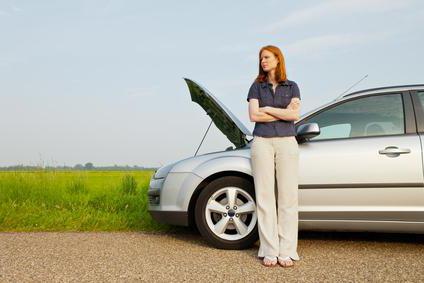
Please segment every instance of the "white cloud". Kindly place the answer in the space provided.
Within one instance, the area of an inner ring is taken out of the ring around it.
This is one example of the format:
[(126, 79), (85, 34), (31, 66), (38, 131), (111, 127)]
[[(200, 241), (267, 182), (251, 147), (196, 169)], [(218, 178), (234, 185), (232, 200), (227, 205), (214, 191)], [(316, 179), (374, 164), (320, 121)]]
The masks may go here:
[(379, 33), (355, 33), (333, 34), (318, 36), (311, 37), (300, 40), (290, 44), (289, 44), (283, 48), (292, 55), (307, 54), (312, 55), (323, 51), (340, 47), (353, 46), (372, 43), (373, 42), (386, 39), (389, 37), (394, 35), (394, 32), (381, 32)]
[(13, 14), (20, 13), (23, 11), (23, 10), (14, 3), (14, 1), (6, 1), (8, 2), (0, 3), (0, 16), (9, 16)]
[(16, 13), (19, 13), (23, 11), (22, 9), (14, 4), (11, 4), (10, 7), (11, 10)]
[(382, 13), (406, 7), (413, 1), (411, 0), (403, 0), (405, 1), (392, 0), (328, 0), (312, 6), (297, 10), (289, 14), (281, 20), (271, 24), (264, 28), (264, 32), (274, 33), (280, 30), (312, 23), (324, 18), (334, 17), (338, 17), (346, 15), (352, 15), (356, 13)]

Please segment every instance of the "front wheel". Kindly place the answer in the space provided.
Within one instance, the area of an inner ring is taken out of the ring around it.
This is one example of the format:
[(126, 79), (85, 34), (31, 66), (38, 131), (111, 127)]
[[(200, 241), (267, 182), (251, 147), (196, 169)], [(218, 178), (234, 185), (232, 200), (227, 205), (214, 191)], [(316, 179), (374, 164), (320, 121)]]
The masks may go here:
[(208, 184), (200, 194), (195, 207), (195, 219), (197, 227), (202, 236), (212, 245), (218, 248), (225, 249), (243, 249), (251, 247), (258, 239), (257, 220), (255, 197), (254, 187), (252, 183), (244, 178), (233, 176), (227, 176), (215, 180)]

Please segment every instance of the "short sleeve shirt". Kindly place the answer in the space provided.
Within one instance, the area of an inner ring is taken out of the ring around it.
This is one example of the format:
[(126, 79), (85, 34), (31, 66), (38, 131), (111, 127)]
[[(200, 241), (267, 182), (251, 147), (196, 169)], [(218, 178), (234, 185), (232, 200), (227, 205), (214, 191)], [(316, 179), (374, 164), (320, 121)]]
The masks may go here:
[[(300, 99), (300, 92), (298, 86), (294, 81), (286, 80), (278, 84), (274, 93), (271, 83), (265, 82), (254, 82), (251, 86), (248, 93), (247, 100), (248, 102), (251, 98), (258, 99), (259, 107), (271, 106), (277, 108), (286, 108), (290, 103), (292, 98), (296, 97)], [(256, 122), (254, 127), (253, 136), (270, 137), (296, 136), (294, 121), (277, 120), (272, 122)]]

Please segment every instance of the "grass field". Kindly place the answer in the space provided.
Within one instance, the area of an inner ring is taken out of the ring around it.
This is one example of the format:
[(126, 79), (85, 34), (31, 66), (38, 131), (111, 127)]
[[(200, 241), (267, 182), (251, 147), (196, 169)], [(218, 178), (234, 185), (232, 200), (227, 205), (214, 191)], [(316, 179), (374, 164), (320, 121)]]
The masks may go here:
[(6, 171), (0, 172), (0, 231), (162, 231), (177, 230), (180, 228), (156, 223), (150, 216), (147, 210), (147, 192), (149, 181), (154, 171), (42, 171), (16, 172), (10, 172)]

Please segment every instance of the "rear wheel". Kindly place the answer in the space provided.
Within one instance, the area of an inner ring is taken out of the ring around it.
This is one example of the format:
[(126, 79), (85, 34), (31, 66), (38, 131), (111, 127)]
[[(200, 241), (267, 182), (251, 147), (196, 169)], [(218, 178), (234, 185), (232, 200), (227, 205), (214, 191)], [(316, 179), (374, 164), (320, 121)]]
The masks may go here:
[(195, 207), (195, 219), (198, 230), (207, 241), (212, 245), (218, 248), (225, 249), (244, 249), (252, 246), (258, 240), (257, 219), (254, 187), (251, 182), (243, 178), (234, 176), (227, 176), (215, 180), (208, 184), (200, 194)]

